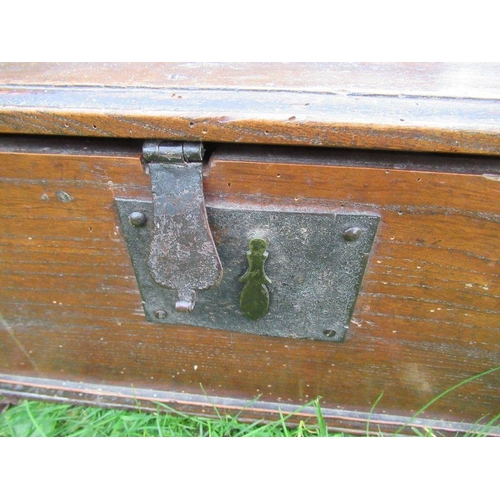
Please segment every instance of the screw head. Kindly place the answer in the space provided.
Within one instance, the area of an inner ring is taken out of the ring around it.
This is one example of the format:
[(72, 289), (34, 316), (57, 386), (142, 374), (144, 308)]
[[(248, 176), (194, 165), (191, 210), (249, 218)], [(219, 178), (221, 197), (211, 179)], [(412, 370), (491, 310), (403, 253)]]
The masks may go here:
[(147, 221), (147, 216), (143, 212), (135, 211), (129, 215), (129, 221), (132, 226), (137, 227), (141, 227), (145, 225)]
[(342, 235), (345, 241), (354, 241), (358, 239), (364, 231), (361, 228), (357, 227), (352, 227), (345, 230)]
[(162, 310), (156, 310), (154, 314), (157, 319), (164, 319), (168, 316), (167, 315), (166, 311)]
[(337, 332), (335, 330), (331, 329), (325, 329), (323, 332), (323, 334), (327, 337), (333, 337), (337, 335)]

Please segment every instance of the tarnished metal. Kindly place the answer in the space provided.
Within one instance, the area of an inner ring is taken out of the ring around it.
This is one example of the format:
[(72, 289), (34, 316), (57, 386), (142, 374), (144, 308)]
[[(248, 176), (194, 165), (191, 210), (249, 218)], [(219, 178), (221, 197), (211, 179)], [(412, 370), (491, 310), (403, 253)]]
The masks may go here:
[(325, 336), (326, 337), (334, 337), (338, 334), (337, 333), (335, 330), (329, 329), (325, 329), (323, 332), (323, 333)]
[(144, 213), (135, 211), (136, 212), (132, 212), (129, 216), (129, 221), (133, 226), (138, 227), (144, 226), (147, 220), (146, 216)]
[(156, 310), (154, 314), (156, 318), (162, 320), (160, 319), (165, 319), (167, 317), (167, 313), (163, 310)]
[(261, 238), (252, 238), (249, 243), (249, 251), (246, 252), (249, 267), (245, 274), (238, 280), (245, 284), (240, 296), (240, 307), (245, 316), (252, 320), (257, 320), (266, 314), (268, 310), (270, 300), (268, 287), (266, 285), (271, 285), (271, 280), (267, 277), (264, 269), (264, 265), (268, 255), (266, 241)]
[(194, 308), (197, 290), (206, 290), (218, 284), (222, 276), (222, 268), (207, 220), (202, 183), (202, 168), (203, 148), (201, 143), (182, 143), (155, 141), (147, 141), (143, 148), (143, 154), (151, 180), (153, 200), (153, 211), (152, 236), (149, 245), (148, 267), (152, 277), (157, 284), (177, 291), (176, 310), (180, 312), (191, 312)]
[(358, 239), (361, 235), (362, 233), (362, 229), (358, 227), (352, 227), (347, 229), (346, 229), (343, 234), (343, 238), (347, 241), (354, 241)]
[[(367, 260), (379, 221), (379, 216), (370, 214), (330, 213), (302, 213), (232, 209), (221, 206), (207, 206), (208, 218), (224, 269), (224, 276), (218, 287), (198, 292), (196, 308), (190, 315), (180, 313), (172, 305), (175, 300), (176, 292), (157, 285), (151, 277), (148, 267), (148, 244), (153, 226), (152, 217), (153, 207), (151, 202), (117, 199), (116, 204), (136, 275), (147, 320), (167, 324), (183, 324), (223, 330), (273, 336), (315, 339), (332, 342), (344, 341)], [(272, 282), (265, 284), (269, 291), (269, 306), (266, 313), (257, 320), (250, 319), (240, 308), (240, 296), (243, 288), (240, 279), (250, 270), (245, 248), (256, 235), (267, 242), (269, 253), (266, 263), (266, 274)], [(144, 227), (131, 227), (127, 216), (134, 211), (146, 213), (148, 221)], [(354, 227), (360, 228), (359, 237), (351, 242), (343, 238), (345, 231)], [(162, 309), (167, 315), (159, 319), (154, 313)]]

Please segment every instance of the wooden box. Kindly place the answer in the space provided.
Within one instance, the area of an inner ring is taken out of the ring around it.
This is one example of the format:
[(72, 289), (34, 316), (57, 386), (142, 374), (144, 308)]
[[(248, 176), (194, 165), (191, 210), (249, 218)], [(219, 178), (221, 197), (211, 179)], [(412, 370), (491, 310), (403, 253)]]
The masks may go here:
[[(107, 406), (156, 408), (158, 402), (192, 413), (240, 412), (241, 418), (275, 418), (281, 411), (301, 420), (316, 411), (309, 403), (319, 397), (325, 418), (332, 428), (392, 430), (404, 425), (458, 431), (491, 421), (500, 412), (500, 265), (500, 65), (255, 65), (84, 65), (2, 64), (0, 70), (0, 177), (2, 184), (0, 394)], [(301, 213), (370, 213), (380, 219), (344, 342), (260, 335), (186, 325), (169, 325), (146, 321), (138, 285), (116, 207), (116, 198), (151, 201), (151, 181), (143, 166), (142, 146), (144, 140), (203, 141), (207, 150), (202, 174), (206, 206)]]

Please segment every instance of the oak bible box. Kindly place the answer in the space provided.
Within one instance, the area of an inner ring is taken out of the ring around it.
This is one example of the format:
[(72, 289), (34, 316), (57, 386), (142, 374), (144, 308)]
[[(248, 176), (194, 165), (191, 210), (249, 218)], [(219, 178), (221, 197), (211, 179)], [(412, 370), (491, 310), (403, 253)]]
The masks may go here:
[[(292, 414), (291, 421), (315, 415), (310, 402), (319, 397), (324, 417), (331, 428), (384, 432), (407, 426), (458, 432), (491, 422), (500, 412), (500, 265), (500, 66), (440, 64), (121, 64), (0, 64), (0, 178), (2, 183), (0, 393), (8, 396), (129, 408), (156, 408), (158, 403), (192, 413), (230, 412), (251, 419), (273, 419), (281, 413)], [(497, 423), (488, 432), (500, 434)]]

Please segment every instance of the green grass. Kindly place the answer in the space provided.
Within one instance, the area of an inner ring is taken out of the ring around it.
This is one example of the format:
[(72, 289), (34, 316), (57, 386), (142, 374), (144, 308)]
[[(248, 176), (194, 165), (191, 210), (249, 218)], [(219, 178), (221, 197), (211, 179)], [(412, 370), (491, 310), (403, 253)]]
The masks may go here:
[[(307, 405), (315, 408), (315, 416), (304, 420), (300, 420), (298, 425), (290, 426), (288, 420), (291, 417), (280, 414), (280, 419), (270, 423), (259, 421), (248, 423), (241, 422), (237, 416), (223, 416), (216, 411), (217, 418), (189, 416), (161, 404), (156, 412), (110, 410), (84, 406), (76, 406), (28, 401), (10, 407), (0, 414), (0, 437), (29, 437), (34, 436), (57, 437), (92, 437), (96, 436), (123, 437), (277, 437), (313, 437), (346, 436), (346, 434), (329, 431), (323, 417), (318, 398)], [(438, 400), (466, 384), (500, 369), (496, 367), (458, 383), (437, 395), (412, 416), (413, 420)], [(408, 424), (394, 430), (394, 436), (409, 428), (413, 430), (413, 435), (435, 437), (441, 434), (431, 429), (423, 429), (411, 428), (411, 419)], [(476, 437), (487, 435), (490, 428), (497, 426), (500, 421), (500, 414), (492, 417), (476, 431), (467, 434)], [(372, 406), (371, 413), (382, 398), (382, 393)], [(367, 421), (366, 435), (374, 433)]]
[[(287, 416), (282, 415), (275, 422), (267, 423), (260, 421), (250, 423), (240, 422), (237, 416), (219, 416), (215, 418), (190, 416), (178, 412), (164, 413), (173, 409), (159, 407), (159, 411), (152, 413), (137, 411), (128, 411), (30, 401), (24, 401), (20, 404), (12, 406), (0, 415), (0, 437), (171, 437), (317, 437), (348, 436), (348, 434), (328, 431), (317, 400), (312, 403), (316, 410), (316, 417), (299, 421), (298, 425), (290, 426), (287, 421)], [(498, 424), (500, 415), (497, 415), (470, 436), (486, 435), (490, 427)], [(441, 433), (428, 429), (420, 430), (412, 427), (414, 436), (438, 437)], [(401, 434), (401, 428), (395, 431), (394, 435)]]
[[(287, 423), (287, 417), (282, 415), (277, 421), (270, 423), (256, 422), (248, 423), (240, 422), (237, 416), (229, 417), (220, 415), (216, 418), (189, 416), (178, 412), (174, 414), (161, 411), (150, 413), (134, 411), (109, 410), (91, 407), (44, 403), (33, 401), (25, 401), (20, 404), (9, 408), (0, 416), (0, 437), (29, 437), (34, 436), (57, 437), (92, 437), (97, 436), (120, 437), (291, 437), (340, 436), (344, 434), (328, 433), (318, 402), (312, 402), (316, 409), (316, 417), (306, 421), (302, 420), (292, 428)], [(159, 410), (173, 410), (159, 405)]]

